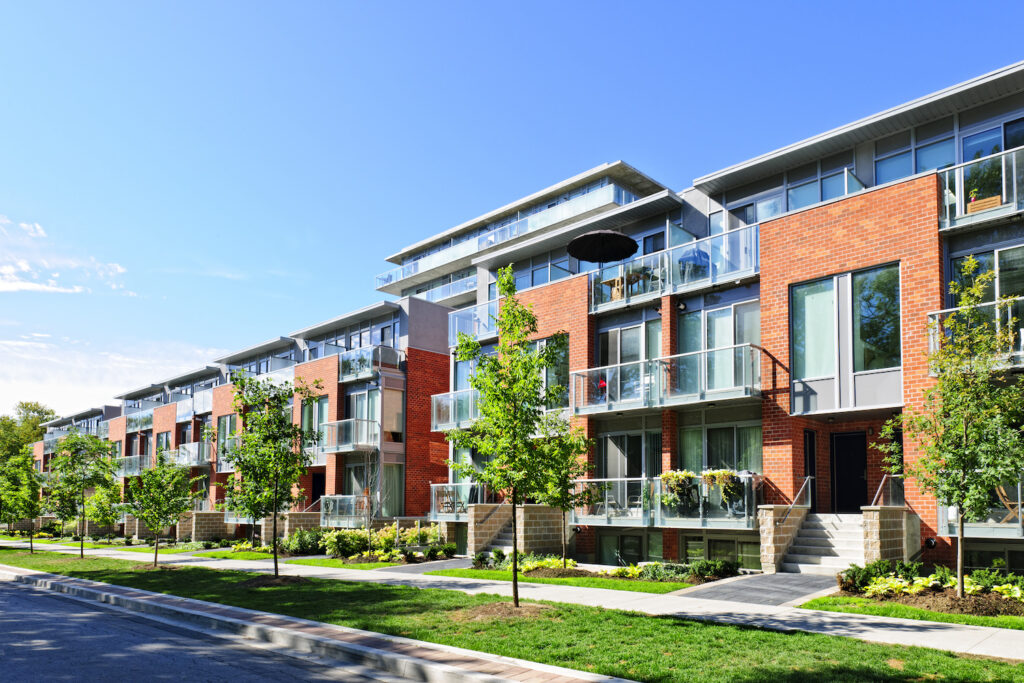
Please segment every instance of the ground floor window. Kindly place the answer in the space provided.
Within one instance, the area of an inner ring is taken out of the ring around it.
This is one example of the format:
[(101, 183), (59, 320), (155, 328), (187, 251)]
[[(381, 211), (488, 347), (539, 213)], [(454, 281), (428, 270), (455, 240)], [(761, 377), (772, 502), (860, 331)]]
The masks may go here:
[(733, 560), (739, 562), (741, 569), (761, 570), (759, 540), (754, 538), (734, 537), (709, 537), (702, 535), (691, 535), (683, 534), (680, 539), (680, 561), (686, 563), (704, 559), (715, 560)]
[(1024, 543), (980, 543), (967, 540), (964, 552), (964, 562), (966, 571), (972, 571), (976, 569), (990, 569), (994, 568), (1016, 573), (1024, 573)]

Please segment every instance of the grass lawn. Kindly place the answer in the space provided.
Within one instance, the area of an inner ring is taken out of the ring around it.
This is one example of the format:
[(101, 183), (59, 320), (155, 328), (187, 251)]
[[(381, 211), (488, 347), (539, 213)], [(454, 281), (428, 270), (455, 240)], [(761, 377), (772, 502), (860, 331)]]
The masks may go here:
[(996, 616), (981, 616), (944, 613), (896, 603), (887, 602), (883, 603), (866, 598), (846, 596), (828, 596), (815, 599), (801, 605), (802, 608), (848, 613), (853, 613), (918, 620), (1024, 630), (1024, 617), (1008, 615)]
[(270, 611), (352, 627), (521, 658), (609, 675), (648, 681), (815, 683), (822, 681), (1024, 681), (1024, 665), (956, 656), (934, 650), (872, 644), (845, 638), (802, 633), (781, 633), (556, 603), (531, 618), (473, 619), (472, 609), (508, 599), (492, 595), (469, 595), (455, 591), (316, 579), (308, 583), (261, 589), (245, 589), (238, 584), (252, 574), (191, 567), (169, 572), (131, 571), (131, 562), (104, 558), (79, 558), (43, 552), (30, 557), (26, 551), (0, 548), (0, 564), (8, 564), (249, 608)]
[[(656, 582), (631, 580), (618, 578), (574, 577), (558, 578), (532, 577), (528, 574), (520, 574), (520, 582), (566, 585), (594, 588), (651, 593), (668, 593), (690, 587), (692, 584), (681, 582)], [(425, 572), (429, 575), (444, 576), (504, 581), (512, 582), (512, 572), (496, 570), (456, 569)]]
[[(104, 546), (117, 550), (153, 554), (153, 546)], [(188, 552), (194, 552), (195, 549), (172, 547), (166, 547), (161, 545), (159, 549), (159, 555), (170, 554), (174, 554)]]
[[(273, 554), (260, 552), (248, 551), (242, 551), (236, 552), (228, 550), (212, 551), (196, 553), (196, 557), (207, 557), (221, 559), (248, 560), (257, 560), (273, 558)], [(153, 550), (150, 547), (150, 552)]]
[(292, 564), (350, 569), (367, 570), (398, 566), (402, 564), (397, 562), (379, 562), (357, 563), (345, 563), (343, 559), (327, 558), (312, 558), (308, 559), (285, 560), (287, 564)]

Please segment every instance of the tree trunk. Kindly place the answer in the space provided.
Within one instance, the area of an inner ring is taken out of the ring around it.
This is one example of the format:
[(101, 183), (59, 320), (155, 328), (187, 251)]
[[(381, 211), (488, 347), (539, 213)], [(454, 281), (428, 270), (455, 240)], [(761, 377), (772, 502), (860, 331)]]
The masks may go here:
[(278, 559), (277, 532), (277, 512), (276, 509), (273, 513), (272, 526), (272, 545), (274, 564), (274, 575), (276, 579), (279, 576)]
[(154, 559), (153, 564), (155, 570), (158, 566), (158, 555), (159, 537), (159, 533), (157, 533), (154, 540)]
[(34, 554), (33, 536), (34, 538), (34, 523), (33, 526), (30, 530), (29, 536), (30, 544), (30, 554)]
[(567, 568), (567, 560), (566, 562), (567, 550), (566, 545), (567, 545), (565, 520), (566, 514), (564, 508), (561, 512), (561, 537), (562, 559), (563, 570)]
[[(80, 525), (79, 534), (80, 532), (80, 559), (84, 559), (84, 536), (85, 522), (84, 511), (82, 516), (81, 516), (79, 521)], [(83, 512), (84, 510), (84, 495), (83, 497)]]
[(957, 524), (958, 528), (957, 545), (957, 598), (964, 598), (964, 545), (963, 541), (964, 537), (964, 513), (961, 505), (958, 509), (958, 517)]
[(517, 501), (517, 492), (515, 488), (512, 489), (512, 529), (513, 537), (512, 560), (512, 568), (513, 578), (512, 583), (514, 607), (519, 608), (518, 577), (518, 544), (517, 521), (517, 513), (516, 509)]

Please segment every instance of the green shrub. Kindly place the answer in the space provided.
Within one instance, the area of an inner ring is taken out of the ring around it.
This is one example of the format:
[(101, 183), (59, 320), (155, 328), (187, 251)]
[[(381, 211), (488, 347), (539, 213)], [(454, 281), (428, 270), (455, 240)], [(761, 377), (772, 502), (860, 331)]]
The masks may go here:
[(79, 542), (83, 539), (82, 538), (81, 536), (76, 534), (72, 536), (72, 541)]
[(455, 556), (457, 551), (457, 547), (455, 543), (445, 543), (440, 546), (441, 551), (445, 558), (450, 559)]
[(916, 578), (921, 577), (921, 571), (923, 566), (923, 562), (907, 562), (897, 561), (894, 566), (894, 574), (898, 577), (908, 581), (912, 581)]
[(670, 581), (684, 579), (691, 573), (689, 567), (682, 564), (655, 562), (651, 562), (642, 566), (640, 572), (640, 579), (648, 581)]
[(472, 567), (475, 569), (486, 569), (490, 563), (490, 557), (488, 553), (483, 551), (480, 551), (475, 554), (472, 559)]
[(207, 540), (202, 542), (202, 547), (207, 550), (212, 549), (216, 546), (215, 542), (211, 540)]
[(611, 577), (634, 579), (640, 579), (642, 569), (636, 565), (632, 565), (621, 567), (616, 567), (599, 573)]
[(134, 541), (134, 539), (130, 536), (126, 536), (124, 540), (124, 544), (125, 546), (129, 546), (133, 545)]
[(689, 569), (692, 576), (702, 580), (727, 578), (738, 575), (739, 563), (733, 560), (697, 560), (690, 565)]
[(495, 566), (503, 565), (506, 561), (506, 554), (504, 550), (500, 548), (496, 548), (492, 551), (492, 555)]
[[(558, 569), (562, 569), (562, 561), (560, 557), (552, 556), (533, 560), (524, 561), (520, 568), (522, 573), (525, 574), (541, 568)], [(567, 559), (566, 564), (566, 568), (575, 568), (577, 564), (576, 560)]]
[(407, 547), (400, 550), (403, 561), (407, 563), (412, 563), (416, 561), (416, 552), (411, 548)]
[(990, 592), (992, 588), (998, 585), (1003, 585), (1007, 583), (1005, 575), (997, 570), (987, 569), (979, 569), (972, 572), (969, 576), (972, 581), (982, 588), (983, 592)]
[(322, 528), (314, 528), (305, 530), (299, 529), (281, 541), (281, 547), (290, 554), (295, 555), (315, 555), (320, 553), (323, 549), (323, 538), (327, 530)]
[[(894, 573), (895, 569), (892, 563), (887, 560), (878, 560), (862, 567), (853, 563), (845, 570), (836, 575), (840, 589), (852, 592), (861, 592), (867, 588), (874, 579), (887, 577)], [(903, 566), (905, 573), (911, 573), (905, 567), (917, 567), (910, 576), (905, 577), (907, 581), (911, 581), (919, 574), (920, 563), (898, 563)]]
[(934, 569), (933, 575), (944, 585), (956, 582), (956, 572), (952, 569), (948, 567), (940, 565), (937, 565)]
[(220, 539), (217, 544), (219, 548), (228, 548), (232, 546), (232, 543), (230, 539)]
[(441, 550), (439, 546), (431, 545), (426, 549), (425, 553), (425, 557), (427, 561), (433, 561), (438, 559), (441, 554)]
[(336, 529), (323, 533), (323, 544), (328, 554), (333, 557), (349, 557), (369, 550), (369, 542), (366, 529)]

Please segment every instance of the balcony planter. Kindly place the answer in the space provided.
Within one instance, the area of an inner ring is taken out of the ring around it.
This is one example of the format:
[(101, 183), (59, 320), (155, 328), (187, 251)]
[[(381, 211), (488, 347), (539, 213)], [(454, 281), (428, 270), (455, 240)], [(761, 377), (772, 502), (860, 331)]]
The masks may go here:
[(661, 496), (662, 505), (674, 510), (680, 516), (688, 516), (698, 511), (699, 503), (698, 479), (696, 474), (686, 470), (680, 471), (666, 471), (661, 476), (661, 481), (667, 491)]

